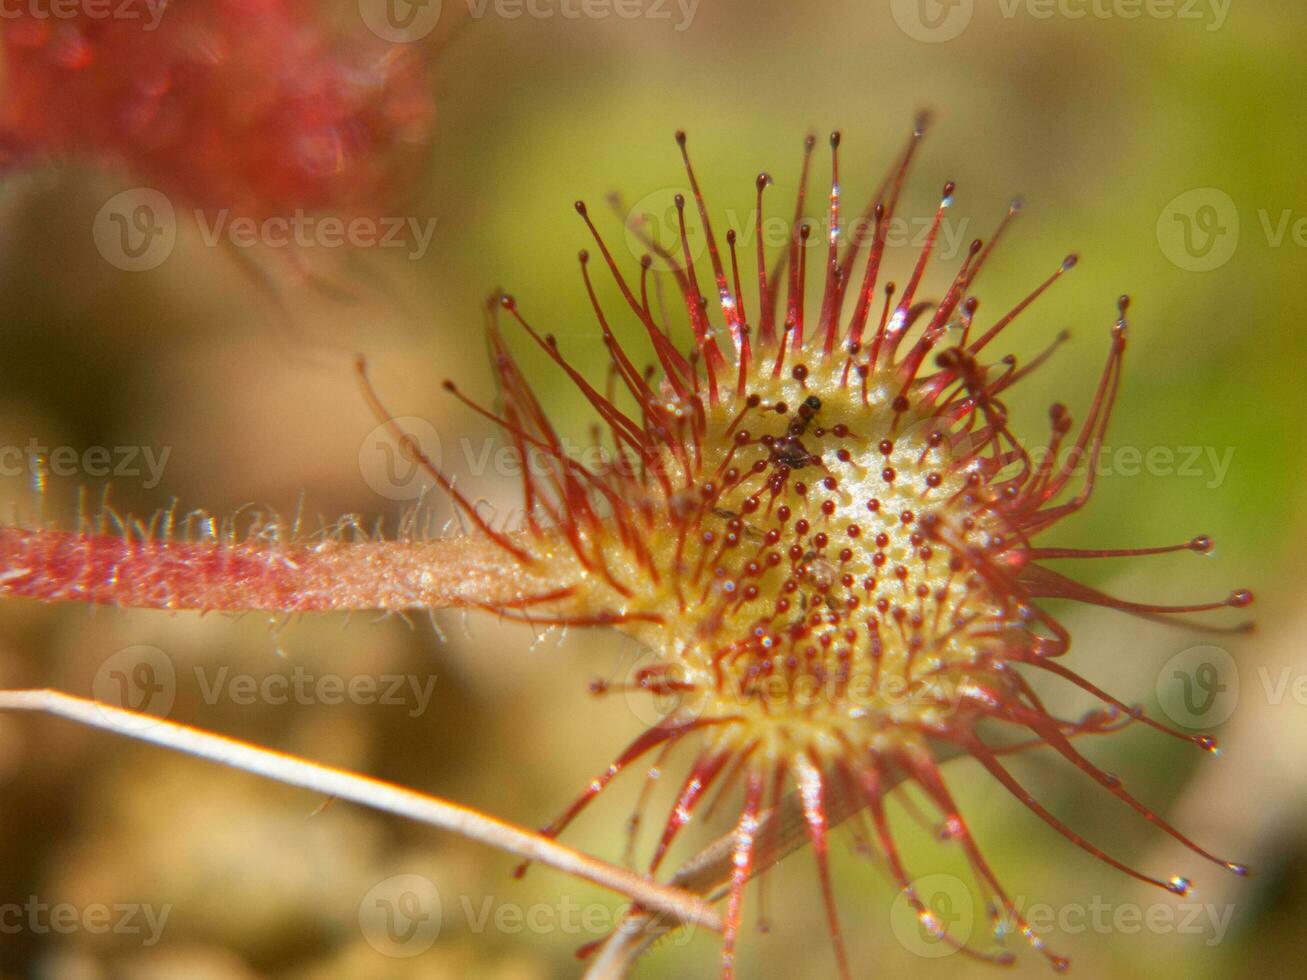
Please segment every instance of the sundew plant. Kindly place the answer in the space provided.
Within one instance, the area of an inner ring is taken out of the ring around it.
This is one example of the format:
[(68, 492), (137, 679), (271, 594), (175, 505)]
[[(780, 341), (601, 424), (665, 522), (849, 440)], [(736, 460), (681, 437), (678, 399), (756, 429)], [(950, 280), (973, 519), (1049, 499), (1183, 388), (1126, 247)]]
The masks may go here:
[[(1107, 362), (1081, 422), (1061, 403), (1050, 407), (1048, 445), (1034, 454), (1009, 429), (1004, 399), (1064, 338), (1024, 365), (990, 347), (1077, 259), (1070, 255), (1015, 308), (983, 320), (975, 285), (1008, 224), (973, 242), (942, 297), (919, 294), (940, 223), (957, 190), (947, 183), (925, 245), (902, 285), (881, 275), (886, 233), (925, 126), (924, 117), (862, 216), (867, 233), (840, 247), (839, 132), (830, 136), (829, 242), (814, 242), (802, 215), (815, 136), (807, 139), (791, 243), (774, 261), (759, 247), (755, 268), (743, 272), (733, 228), (719, 245), (681, 133), (676, 133), (695, 200), (679, 196), (680, 254), (648, 238), (649, 254), (628, 281), (581, 200), (576, 203), (602, 266), (618, 283), (626, 309), (605, 312), (591, 283), (591, 252), (579, 253), (582, 276), (611, 365), (607, 382), (586, 379), (553, 336), (532, 325), (511, 294), (494, 297), (486, 330), (499, 391), (494, 407), (471, 400), (449, 379), (444, 388), (496, 423), (516, 449), (544, 452), (547, 470), (523, 469), (521, 522), (497, 527), (393, 420), (359, 366), (367, 400), (471, 526), (466, 536), (354, 541), (331, 535), (308, 542), (276, 523), (208, 539), (178, 532), (172, 514), (120, 534), (13, 527), (0, 532), (6, 595), (171, 610), (271, 611), (476, 609), (536, 626), (603, 628), (628, 633), (655, 654), (633, 682), (651, 696), (675, 694), (678, 707), (630, 744), (543, 833), (554, 838), (624, 770), (688, 745), (684, 778), (644, 870), (652, 878), (710, 790), (738, 798), (721, 953), (722, 976), (732, 977), (747, 885), (758, 874), (763, 815), (797, 793), (841, 977), (851, 976), (829, 871), (832, 795), (837, 788), (928, 932), (950, 939), (935, 913), (917, 897), (886, 820), (884, 796), (907, 780), (922, 788), (950, 842), (961, 848), (993, 910), (995, 949), (964, 947), (969, 954), (1010, 963), (1003, 936), (1016, 932), (1061, 972), (1070, 960), (1048, 949), (1010, 900), (953, 800), (940, 767), (940, 745), (974, 757), (1005, 788), (1073, 844), (1132, 877), (1183, 896), (1191, 886), (1187, 875), (1156, 876), (1122, 862), (1055, 817), (1011, 772), (1003, 757), (1046, 745), (1193, 853), (1241, 876), (1247, 869), (1191, 842), (1073, 744), (1138, 721), (1215, 753), (1215, 737), (1180, 733), (1085, 680), (1067, 665), (1073, 638), (1041, 603), (1063, 598), (1153, 618), (1248, 606), (1253, 595), (1243, 588), (1218, 601), (1168, 606), (1111, 597), (1054, 570), (1058, 559), (1138, 557), (1212, 549), (1206, 535), (1176, 545), (1084, 550), (1042, 546), (1042, 535), (1087, 504), (1125, 361), (1129, 299), (1121, 296), (1107, 331)], [(504, 334), (521, 331), (575, 384), (594, 411), (609, 452), (598, 466), (573, 460)], [(1028, 679), (1041, 670), (1090, 692), (1102, 705), (1081, 718), (1062, 718), (1045, 708)], [(647, 277), (656, 261), (672, 270), (693, 344), (684, 352), (650, 300)], [(697, 208), (707, 238), (708, 268), (697, 270), (685, 230), (685, 208)], [(757, 176), (758, 222), (771, 177)], [(809, 264), (821, 285), (817, 302), (808, 302)], [(642, 366), (635, 339), (653, 351)]]

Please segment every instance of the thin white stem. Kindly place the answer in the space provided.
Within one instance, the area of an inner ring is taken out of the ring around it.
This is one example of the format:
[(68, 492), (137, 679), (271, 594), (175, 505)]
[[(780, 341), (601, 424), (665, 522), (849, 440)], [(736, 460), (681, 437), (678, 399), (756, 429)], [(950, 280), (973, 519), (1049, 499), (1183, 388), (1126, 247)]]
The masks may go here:
[(185, 725), (51, 690), (0, 691), (0, 710), (23, 710), (50, 714), (178, 751), (260, 776), (439, 827), (592, 882), (680, 920), (721, 933), (722, 924), (718, 913), (699, 896), (646, 878), (577, 851), (541, 835), (462, 806), (397, 785), (270, 750)]

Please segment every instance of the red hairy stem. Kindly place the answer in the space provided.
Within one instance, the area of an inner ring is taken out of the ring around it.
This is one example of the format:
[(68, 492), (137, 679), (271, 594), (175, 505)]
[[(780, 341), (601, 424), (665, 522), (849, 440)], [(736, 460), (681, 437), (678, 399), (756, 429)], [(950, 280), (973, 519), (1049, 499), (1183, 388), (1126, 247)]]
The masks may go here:
[(345, 542), (330, 540), (281, 546), (257, 542), (139, 540), (128, 536), (6, 527), (0, 529), (0, 595), (144, 608), (211, 611), (252, 611), (398, 610), (450, 607), (547, 608), (554, 613), (566, 605), (570, 591), (565, 583), (534, 574), (498, 544), (476, 537), (422, 541)]

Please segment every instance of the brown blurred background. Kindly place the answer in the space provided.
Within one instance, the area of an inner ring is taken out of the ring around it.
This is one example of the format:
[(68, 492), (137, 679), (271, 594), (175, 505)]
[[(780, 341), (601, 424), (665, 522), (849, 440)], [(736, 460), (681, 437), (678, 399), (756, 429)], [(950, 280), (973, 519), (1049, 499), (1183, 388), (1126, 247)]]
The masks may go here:
[[(0, 284), (7, 342), (0, 366), (0, 444), (168, 449), (162, 477), (53, 476), (39, 499), (26, 472), (5, 472), (2, 492), (21, 519), (72, 524), (83, 487), (93, 514), (107, 485), (117, 512), (147, 516), (174, 500), (224, 516), (250, 504), (318, 523), (346, 513), (393, 528), (415, 485), (388, 482), (350, 360), (365, 352), (390, 410), (438, 433), (449, 467), (501, 511), (514, 499), (512, 475), (467, 472), (491, 431), (439, 390), (443, 377), (487, 394), (480, 307), (493, 288), (511, 288), (528, 316), (592, 371), (604, 362), (573, 254), (588, 242), (571, 202), (586, 197), (626, 267), (636, 268), (605, 195), (658, 202), (683, 181), (672, 131), (685, 127), (712, 211), (748, 215), (759, 168), (777, 177), (771, 208), (789, 210), (804, 133), (844, 129), (843, 186), (852, 207), (869, 195), (920, 107), (936, 111), (902, 213), (928, 216), (944, 179), (958, 180), (954, 225), (959, 241), (988, 236), (1014, 192), (1028, 205), (979, 288), (984, 311), (1006, 310), (1074, 250), (1082, 264), (1009, 332), (1008, 348), (1027, 357), (1066, 326), (1073, 341), (1010, 399), (1020, 430), (1037, 442), (1054, 398), (1082, 413), (1098, 374), (1118, 293), (1133, 294), (1132, 344), (1110, 443), (1117, 452), (1087, 512), (1049, 537), (1067, 545), (1157, 545), (1211, 533), (1216, 554), (1086, 563), (1075, 574), (1112, 593), (1165, 602), (1254, 588), (1259, 631), (1251, 637), (1206, 637), (1099, 610), (1059, 609), (1074, 635), (1073, 668), (1178, 723), (1218, 727), (1226, 751), (1217, 759), (1143, 728), (1089, 745), (1090, 755), (1201, 843), (1255, 868), (1245, 881), (1201, 863), (1050, 756), (1031, 756), (1017, 768), (1055, 812), (1149, 872), (1195, 879), (1188, 899), (1146, 891), (1070, 846), (964, 761), (948, 767), (964, 809), (1005, 884), (1029, 911), (1047, 909), (1047, 940), (1083, 977), (1225, 977), (1291, 973), (1307, 952), (1300, 916), (1307, 913), (1306, 769), (1297, 750), (1307, 732), (1307, 662), (1302, 649), (1304, 341), (1300, 294), (1307, 257), (1301, 55), (1307, 12), (1291, 0), (1148, 3), (1030, 0), (742, 2), (599, 4), (538, 0), (538, 16), (490, 1), (432, 55), (437, 121), (428, 168), (385, 214), (435, 224), (429, 249), (250, 249), (210, 248), (183, 215), (172, 254), (153, 271), (128, 273), (105, 261), (91, 232), (97, 211), (132, 179), (54, 163), (16, 170), (0, 186)], [(276, 785), (54, 719), (0, 715), (0, 905), (141, 906), (140, 931), (20, 928), (0, 934), (0, 976), (66, 978), (529, 978), (578, 975), (573, 951), (613, 921), (616, 899), (545, 869), (513, 881), (512, 858), (433, 831)], [(176, 675), (171, 718), (428, 790), (528, 826), (547, 821), (640, 729), (642, 706), (585, 693), (591, 677), (619, 675), (638, 651), (612, 635), (540, 633), (470, 614), (403, 620), (318, 615), (271, 628), (267, 619), (101, 610), (0, 603), (0, 687), (95, 693), (108, 659), (141, 644), (162, 650)], [(854, 963), (891, 976), (991, 976), (990, 968), (895, 937), (891, 887), (839, 839), (836, 881)], [(812, 866), (802, 853), (771, 876), (771, 933), (746, 938), (745, 975), (818, 977), (833, 969)], [(311, 677), (405, 677), (401, 704), (237, 704), (227, 680), (289, 676), (298, 668)], [(568, 832), (571, 844), (619, 861), (635, 775)], [(426, 918), (408, 945), (383, 935), (367, 914), (404, 893), (430, 904), (423, 880), (439, 890), (439, 936)], [(702, 935), (655, 949), (641, 977), (714, 976), (716, 944)], [(954, 856), (896, 814), (913, 873), (959, 874)], [(577, 441), (591, 421), (557, 374), (540, 367), (541, 382)], [(1047, 964), (1012, 936), (1021, 975), (1047, 975)], [(905, 245), (890, 256), (900, 278), (915, 252)], [(1120, 449), (1167, 449), (1142, 466)], [(937, 288), (956, 267), (957, 255), (931, 269)], [(1055, 692), (1053, 706), (1075, 712), (1087, 702)], [(168, 911), (156, 937), (142, 916)], [(436, 527), (452, 515), (434, 501)]]

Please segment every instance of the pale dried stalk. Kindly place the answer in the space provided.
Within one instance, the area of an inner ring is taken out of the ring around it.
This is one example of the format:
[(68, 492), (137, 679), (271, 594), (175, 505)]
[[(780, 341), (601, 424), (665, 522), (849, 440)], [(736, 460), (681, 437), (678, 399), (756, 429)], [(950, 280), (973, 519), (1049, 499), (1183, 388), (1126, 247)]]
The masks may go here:
[(723, 927), (719, 915), (704, 899), (591, 857), (536, 833), (447, 801), (376, 779), (302, 759), (180, 724), (51, 690), (0, 691), (0, 710), (22, 710), (46, 713), (216, 762), (242, 771), (435, 826), (587, 880), (669, 916), (672, 921), (691, 923), (719, 933)]

